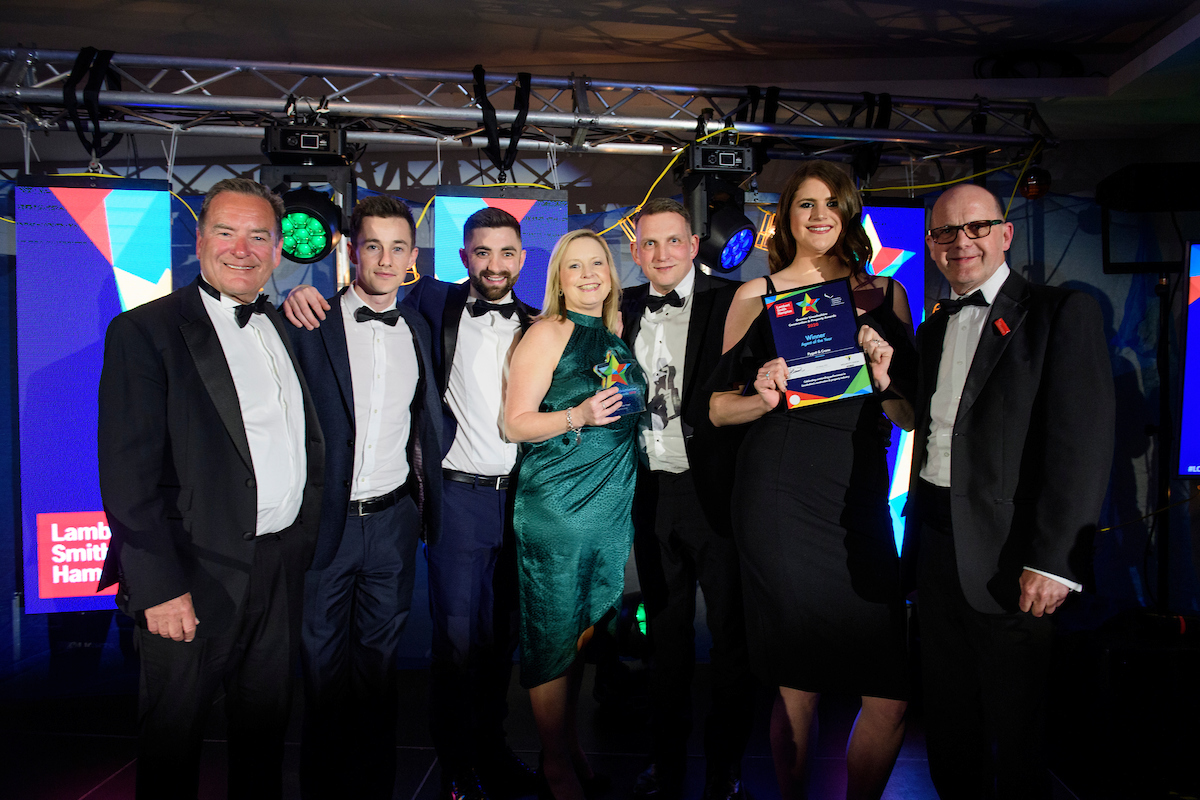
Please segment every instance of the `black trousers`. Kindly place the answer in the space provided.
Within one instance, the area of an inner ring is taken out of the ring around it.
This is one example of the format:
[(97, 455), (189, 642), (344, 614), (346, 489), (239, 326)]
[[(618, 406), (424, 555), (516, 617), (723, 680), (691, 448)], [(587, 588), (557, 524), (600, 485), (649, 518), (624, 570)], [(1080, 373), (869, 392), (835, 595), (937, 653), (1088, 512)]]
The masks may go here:
[(511, 524), (513, 492), (449, 481), (444, 484), (442, 535), (437, 544), (426, 547), (429, 570), (429, 593), (433, 626), (432, 659), (430, 671), (430, 718), (433, 741), (445, 777), (478, 766), (481, 760), (496, 759), (507, 746), (503, 724), (507, 714), (507, 694), (518, 633), (518, 596), (515, 540)]
[(140, 625), (135, 636), (140, 658), (138, 759), (136, 789), (138, 800), (195, 798), (198, 794), (200, 750), (207, 714), (223, 685), (228, 725), (228, 792), (230, 798), (281, 798), (283, 749), (291, 698), (293, 666), (297, 654), (304, 565), (298, 536), (290, 528), (277, 535), (265, 535), (256, 541), (248, 591), (239, 619), (220, 635), (204, 637), (204, 619), (193, 642), (177, 642), (151, 633)]
[(985, 614), (972, 609), (964, 597), (958, 575), (954, 537), (949, 524), (949, 494), (921, 484), (918, 505), (921, 515), (918, 576), (918, 593), (927, 750), (932, 779), (942, 800), (988, 798), (1031, 800), (1050, 797), (1045, 728), (1046, 689), (1052, 644), (1051, 617), (1036, 618), (1027, 613)]
[(752, 726), (754, 685), (749, 668), (738, 556), (733, 540), (716, 534), (703, 516), (690, 473), (640, 471), (635, 499), (635, 554), (648, 620), (648, 631), (653, 647), (652, 699), (653, 757), (661, 780), (682, 780), (687, 742), (692, 723), (691, 681), (694, 673), (696, 592), (698, 584), (704, 597), (713, 646), (710, 653), (712, 677), (711, 710), (705, 722), (705, 753), (709, 770), (739, 768)]
[(327, 569), (307, 571), (302, 646), (306, 702), (302, 744), (301, 789), (304, 798), (392, 798), (396, 769), (396, 730), (398, 710), (396, 651), (411, 607), (420, 524), (419, 514), (412, 498), (407, 496), (388, 509), (364, 517), (348, 516), (338, 551)]

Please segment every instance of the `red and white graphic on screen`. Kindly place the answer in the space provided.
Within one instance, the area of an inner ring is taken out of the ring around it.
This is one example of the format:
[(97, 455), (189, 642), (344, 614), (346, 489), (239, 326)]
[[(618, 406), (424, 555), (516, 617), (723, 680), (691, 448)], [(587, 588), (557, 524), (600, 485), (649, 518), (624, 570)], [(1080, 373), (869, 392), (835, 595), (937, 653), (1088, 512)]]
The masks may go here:
[(775, 313), (777, 317), (782, 317), (794, 314), (794, 307), (791, 301), (781, 302), (775, 304)]
[[(44, 598), (87, 597), (94, 596), (111, 538), (111, 534), (104, 511), (90, 512), (46, 513), (37, 515), (37, 554), (39, 581), (39, 597)], [(98, 594), (113, 595), (117, 589), (115, 585)]]

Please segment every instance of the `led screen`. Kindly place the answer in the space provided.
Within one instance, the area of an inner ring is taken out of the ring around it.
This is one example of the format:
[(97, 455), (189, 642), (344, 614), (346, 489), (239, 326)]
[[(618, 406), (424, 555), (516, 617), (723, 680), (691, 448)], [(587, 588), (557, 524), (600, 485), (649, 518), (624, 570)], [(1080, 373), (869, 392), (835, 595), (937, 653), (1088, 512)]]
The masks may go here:
[(110, 536), (99, 492), (97, 456), (97, 395), (106, 329), (113, 316), (171, 291), (170, 198), (165, 181), (64, 178), (23, 183), (16, 188), (16, 313), (20, 494), (25, 610), (30, 613), (114, 608), (115, 586), (99, 596), (95, 590)]
[(1185, 327), (1186, 333), (1183, 364), (1183, 385), (1179, 434), (1179, 463), (1178, 472), (1181, 477), (1196, 479), (1200, 474), (1200, 305), (1196, 305), (1200, 297), (1200, 243), (1191, 243), (1186, 248), (1188, 282)]
[[(924, 319), (925, 231), (925, 211), (922, 204), (914, 206), (865, 205), (863, 209), (863, 224), (873, 245), (873, 257), (870, 267), (871, 274), (893, 277), (904, 285), (915, 329)], [(893, 425), (891, 446), (888, 451), (890, 479), (889, 501), (898, 549), (903, 539), (904, 520), (901, 515), (907, 498), (912, 456), (912, 438), (910, 433)]]
[(435, 277), (448, 282), (462, 282), (468, 277), (460, 255), (463, 244), (463, 225), (472, 214), (486, 207), (498, 207), (512, 214), (521, 224), (522, 244), (526, 252), (526, 260), (515, 289), (516, 294), (528, 304), (540, 308), (543, 304), (547, 266), (554, 244), (568, 229), (566, 192), (517, 188), (504, 190), (460, 188), (452, 195), (439, 193), (434, 204), (435, 242)]

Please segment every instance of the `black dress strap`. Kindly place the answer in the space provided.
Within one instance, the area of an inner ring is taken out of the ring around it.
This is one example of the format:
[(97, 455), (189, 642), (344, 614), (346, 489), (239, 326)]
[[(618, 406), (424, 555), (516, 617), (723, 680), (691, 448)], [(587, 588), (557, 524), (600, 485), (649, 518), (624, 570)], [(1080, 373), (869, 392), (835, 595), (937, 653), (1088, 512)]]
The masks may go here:
[(769, 274), (765, 278), (767, 289), (766, 295), (770, 295), (777, 294), (777, 292)]

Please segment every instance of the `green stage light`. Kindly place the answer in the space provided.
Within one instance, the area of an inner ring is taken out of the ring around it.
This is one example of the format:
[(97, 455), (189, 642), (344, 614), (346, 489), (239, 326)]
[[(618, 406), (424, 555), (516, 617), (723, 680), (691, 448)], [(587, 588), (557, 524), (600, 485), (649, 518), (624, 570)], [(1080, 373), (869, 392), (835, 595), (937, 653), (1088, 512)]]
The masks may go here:
[(332, 251), (334, 240), (334, 234), (340, 227), (341, 213), (339, 208), (325, 195), (308, 188), (302, 188), (288, 192), (284, 195), (285, 215), (282, 221), (283, 251), (287, 258), (298, 263), (312, 263), (323, 259)]

